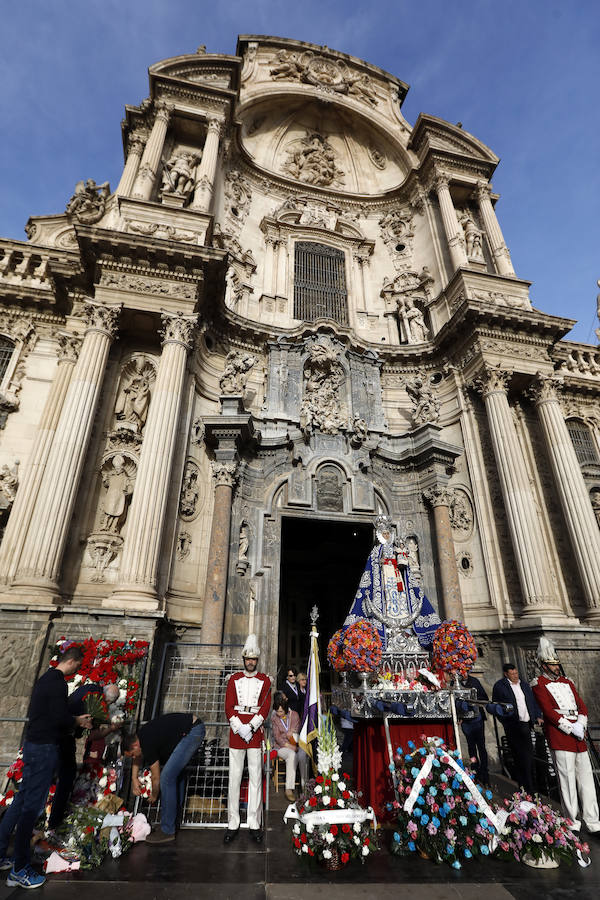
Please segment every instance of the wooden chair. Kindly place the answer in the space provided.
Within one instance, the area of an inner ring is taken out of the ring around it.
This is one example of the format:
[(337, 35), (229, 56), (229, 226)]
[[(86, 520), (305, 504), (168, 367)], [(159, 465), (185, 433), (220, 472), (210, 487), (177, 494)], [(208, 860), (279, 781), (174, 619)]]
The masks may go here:
[(274, 784), (276, 793), (279, 793), (280, 788), (285, 791), (285, 761), (277, 756), (273, 762), (273, 767), (272, 771)]

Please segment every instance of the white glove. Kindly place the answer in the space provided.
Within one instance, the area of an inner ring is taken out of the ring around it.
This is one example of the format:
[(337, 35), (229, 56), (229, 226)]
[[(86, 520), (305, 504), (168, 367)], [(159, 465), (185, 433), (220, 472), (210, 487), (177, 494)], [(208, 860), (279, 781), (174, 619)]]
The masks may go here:
[(579, 722), (575, 722), (572, 727), (572, 735), (579, 740), (583, 740), (584, 736), (584, 730), (583, 725)]
[(571, 734), (573, 730), (574, 723), (564, 717), (561, 717), (557, 724), (560, 730), (567, 734)]
[(245, 723), (241, 723), (238, 729), (237, 734), (248, 743), (251, 740), (253, 732), (249, 724)]

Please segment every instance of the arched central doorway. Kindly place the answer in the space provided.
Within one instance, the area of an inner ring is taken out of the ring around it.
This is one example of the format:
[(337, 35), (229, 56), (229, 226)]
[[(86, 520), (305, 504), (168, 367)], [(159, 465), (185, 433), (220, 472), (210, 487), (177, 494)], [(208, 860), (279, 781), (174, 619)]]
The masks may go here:
[(374, 536), (372, 523), (327, 520), (284, 516), (282, 521), (277, 685), (285, 681), (285, 668), (290, 665), (305, 669), (309, 650), (310, 612), (315, 603), (319, 610), (318, 628), (323, 672), (323, 690), (328, 688), (328, 673), (325, 656), (327, 643), (333, 632), (341, 626), (349, 610), (368, 556), (373, 546)]

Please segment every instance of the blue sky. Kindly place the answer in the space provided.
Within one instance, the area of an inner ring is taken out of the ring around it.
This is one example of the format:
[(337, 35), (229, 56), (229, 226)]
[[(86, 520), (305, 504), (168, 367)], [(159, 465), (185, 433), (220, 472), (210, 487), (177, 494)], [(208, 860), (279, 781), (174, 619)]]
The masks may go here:
[(0, 149), (0, 236), (24, 239), (23, 228), (29, 215), (62, 212), (78, 180), (90, 177), (115, 187), (123, 164), (120, 125), (125, 103), (137, 104), (148, 94), (147, 67), (157, 60), (189, 52), (206, 43), (209, 52), (234, 53), (238, 33), (271, 34), (315, 42), (361, 57), (393, 73), (411, 86), (402, 111), (413, 124), (421, 110), (457, 123), (486, 143), (502, 158), (493, 182), (501, 197), (496, 209), (518, 276), (533, 281), (532, 300), (538, 309), (579, 320), (569, 338), (595, 343), (597, 280), (600, 276), (599, 232), (600, 228), (600, 7), (595, 0), (404, 0), (276, 2), (272, 0), (88, 0), (21, 0), (4, 5), (0, 38), (2, 77), (0, 119), (4, 126)]

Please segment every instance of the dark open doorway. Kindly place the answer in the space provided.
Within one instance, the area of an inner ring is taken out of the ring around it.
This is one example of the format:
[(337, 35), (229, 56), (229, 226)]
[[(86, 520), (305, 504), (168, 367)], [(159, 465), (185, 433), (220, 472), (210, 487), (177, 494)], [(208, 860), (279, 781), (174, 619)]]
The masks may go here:
[(285, 679), (285, 668), (291, 664), (305, 670), (309, 649), (310, 611), (315, 603), (319, 609), (318, 630), (320, 635), (319, 642), (323, 678), (322, 689), (327, 690), (329, 678), (326, 656), (327, 644), (331, 636), (342, 624), (351, 606), (367, 557), (373, 546), (374, 539), (373, 526), (367, 523), (345, 522), (283, 517), (282, 524), (278, 656), (278, 687)]

